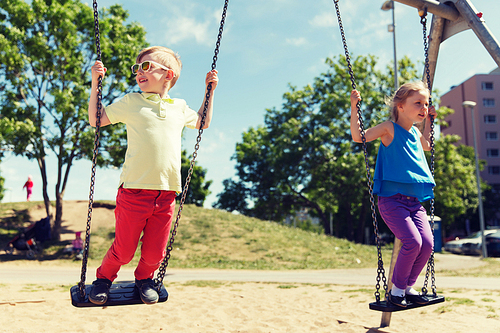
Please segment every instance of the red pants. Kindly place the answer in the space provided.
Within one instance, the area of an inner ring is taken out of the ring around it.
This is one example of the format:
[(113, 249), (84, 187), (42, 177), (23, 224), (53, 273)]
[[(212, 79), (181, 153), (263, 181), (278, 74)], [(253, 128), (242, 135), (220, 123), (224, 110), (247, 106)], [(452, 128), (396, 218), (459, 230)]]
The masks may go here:
[[(127, 264), (133, 259), (139, 240), (141, 240), (141, 258), (134, 274), (136, 279), (140, 280), (149, 278), (153, 278), (155, 270), (159, 267), (165, 255), (172, 220), (175, 208), (175, 191), (146, 190), (142, 189), (125, 189), (120, 186), (116, 199), (115, 217), (116, 223), (115, 240), (103, 259), (101, 266), (97, 270), (97, 278), (103, 278), (114, 281), (121, 266)], [(139, 239), (142, 232), (143, 236)]]

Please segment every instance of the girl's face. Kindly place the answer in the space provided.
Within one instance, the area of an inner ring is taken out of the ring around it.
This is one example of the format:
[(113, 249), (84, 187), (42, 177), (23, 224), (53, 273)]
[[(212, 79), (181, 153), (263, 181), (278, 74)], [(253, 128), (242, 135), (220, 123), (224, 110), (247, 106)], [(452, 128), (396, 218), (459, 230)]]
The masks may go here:
[(429, 93), (425, 90), (421, 90), (413, 92), (409, 95), (405, 102), (398, 105), (399, 117), (404, 119), (413, 123), (418, 123), (423, 121), (427, 117), (428, 113), (429, 99)]

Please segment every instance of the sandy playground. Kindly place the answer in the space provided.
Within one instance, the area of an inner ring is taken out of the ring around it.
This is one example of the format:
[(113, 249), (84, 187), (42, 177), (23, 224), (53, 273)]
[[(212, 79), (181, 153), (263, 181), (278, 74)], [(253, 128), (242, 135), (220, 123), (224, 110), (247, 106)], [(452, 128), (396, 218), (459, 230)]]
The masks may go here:
[[(137, 305), (106, 307), (78, 308), (71, 305), (69, 289), (80, 280), (80, 266), (50, 262), (22, 262), (0, 262), (0, 332), (352, 332), (500, 332), (500, 279), (473, 279), (465, 280), (458, 277), (437, 279), (439, 293), (446, 296), (446, 302), (430, 306), (393, 313), (390, 327), (379, 328), (382, 313), (368, 309), (368, 304), (374, 301), (374, 283), (376, 272), (341, 270), (299, 272), (260, 272), (256, 271), (240, 272), (209, 270), (169, 270), (164, 282), (169, 293), (169, 301), (153, 305)], [(444, 264), (452, 258), (464, 262), (458, 265), (481, 265), (478, 258), (445, 255), (436, 259), (436, 265)], [(70, 216), (82, 207), (65, 205), (65, 216)], [(126, 279), (132, 276), (132, 269), (126, 268), (118, 279)], [(89, 271), (87, 283), (91, 283), (94, 273)], [(71, 226), (68, 226), (68, 237), (72, 237)], [(96, 216), (104, 212), (95, 211)]]

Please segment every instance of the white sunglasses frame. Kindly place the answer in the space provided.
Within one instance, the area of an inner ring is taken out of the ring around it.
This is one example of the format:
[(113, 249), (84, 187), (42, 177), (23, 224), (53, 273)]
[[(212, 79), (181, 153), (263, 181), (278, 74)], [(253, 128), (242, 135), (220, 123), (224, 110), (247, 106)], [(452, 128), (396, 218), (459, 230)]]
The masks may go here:
[[(154, 61), (150, 60), (147, 60), (140, 63), (136, 63), (130, 67), (133, 75), (137, 75), (138, 71), (142, 68), (142, 64), (146, 62), (149, 62), (155, 65), (156, 65), (162, 69), (169, 71), (173, 71), (172, 69), (165, 66)], [(136, 72), (135, 73), (133, 68), (137, 65), (138, 67)], [(151, 67), (151, 66), (146, 71), (144, 72), (150, 71)], [(174, 76), (175, 78), (175, 74), (174, 72)]]

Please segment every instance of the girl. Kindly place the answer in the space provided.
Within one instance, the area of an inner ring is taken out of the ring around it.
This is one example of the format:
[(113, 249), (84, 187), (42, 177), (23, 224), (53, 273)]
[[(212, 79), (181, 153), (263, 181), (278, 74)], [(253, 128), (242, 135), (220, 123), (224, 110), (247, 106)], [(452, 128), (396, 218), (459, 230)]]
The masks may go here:
[[(422, 81), (403, 84), (394, 95), (390, 104), (392, 119), (365, 130), (366, 143), (381, 138), (381, 144), (379, 149), (374, 176), (373, 193), (378, 195), (378, 209), (387, 226), (402, 243), (402, 247), (395, 265), (392, 280), (393, 286), (389, 294), (389, 301), (398, 307), (405, 307), (410, 303), (425, 304), (430, 301), (412, 288), (433, 251), (433, 237), (426, 212), (420, 203), (433, 198), (433, 189), (435, 183), (425, 158), (424, 151), (430, 151), (430, 119), (426, 121), (423, 135), (414, 125), (437, 114), (433, 106), (429, 107), (429, 90)], [(351, 112), (350, 127), (353, 140), (358, 143), (362, 142), (357, 113), (357, 103), (361, 100), (360, 93), (354, 89), (351, 93)]]

